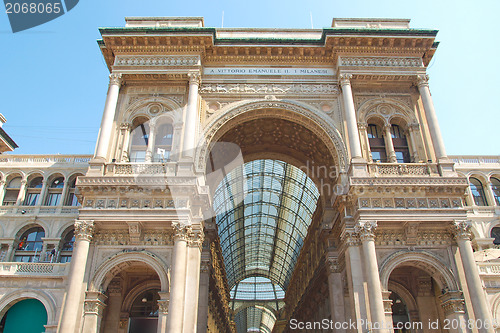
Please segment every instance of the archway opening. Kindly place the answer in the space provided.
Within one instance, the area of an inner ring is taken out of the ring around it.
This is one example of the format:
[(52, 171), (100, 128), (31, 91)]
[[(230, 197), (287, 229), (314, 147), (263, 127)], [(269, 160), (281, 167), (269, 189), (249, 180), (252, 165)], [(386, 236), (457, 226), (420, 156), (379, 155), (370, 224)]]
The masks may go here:
[(104, 294), (107, 296), (101, 327), (103, 333), (151, 333), (156, 332), (158, 323), (158, 311), (159, 307), (158, 302), (160, 298), (159, 293), (161, 289), (161, 285), (159, 277), (156, 271), (146, 263), (138, 261), (126, 261), (119, 264), (109, 271), (104, 280), (101, 288), (105, 290)]
[(0, 333), (17, 333), (21, 332), (26, 333), (34, 333), (45, 332), (45, 326), (47, 323), (47, 312), (43, 304), (36, 299), (25, 299), (16, 303), (9, 309), (0, 322)]

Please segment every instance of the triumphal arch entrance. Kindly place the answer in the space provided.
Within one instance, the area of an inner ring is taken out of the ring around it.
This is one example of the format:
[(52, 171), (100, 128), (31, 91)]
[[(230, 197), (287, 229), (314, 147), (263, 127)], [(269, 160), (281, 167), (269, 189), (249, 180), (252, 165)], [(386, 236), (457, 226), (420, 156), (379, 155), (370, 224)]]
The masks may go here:
[[(444, 324), (490, 317), (472, 256), (471, 236), (463, 203), (467, 180), (458, 176), (446, 154), (428, 84), (427, 67), (437, 48), (436, 31), (409, 28), (409, 20), (334, 19), (330, 29), (224, 29), (204, 27), (203, 18), (127, 18), (125, 28), (103, 28), (98, 43), (111, 74), (95, 155), (85, 176), (78, 178), (77, 187), (82, 207), (75, 225), (76, 245), (58, 332), (290, 332), (296, 330), (312, 332), (428, 332), (445, 329)], [(465, 332), (464, 327), (452, 326), (450, 331)]]

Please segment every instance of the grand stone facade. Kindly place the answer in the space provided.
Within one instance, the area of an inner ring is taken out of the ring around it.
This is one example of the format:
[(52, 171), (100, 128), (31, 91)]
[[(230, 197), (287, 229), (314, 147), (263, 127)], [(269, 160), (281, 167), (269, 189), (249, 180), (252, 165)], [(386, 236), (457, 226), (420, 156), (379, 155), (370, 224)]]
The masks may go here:
[(0, 156), (1, 187), (0, 228), (0, 291), (1, 331), (22, 331), (23, 323), (13, 323), (15, 306), (36, 298), (46, 311), (45, 332), (187, 332), (370, 332), (494, 332), (500, 315), (500, 263), (496, 263), (500, 220), (500, 158), (496, 156), (447, 156), (430, 93), (426, 69), (437, 48), (436, 30), (410, 29), (409, 20), (333, 19), (332, 28), (317, 30), (255, 29), (217, 29), (203, 27), (203, 18), (128, 18), (125, 28), (101, 28), (100, 47), (111, 74), (96, 150), (94, 156)]

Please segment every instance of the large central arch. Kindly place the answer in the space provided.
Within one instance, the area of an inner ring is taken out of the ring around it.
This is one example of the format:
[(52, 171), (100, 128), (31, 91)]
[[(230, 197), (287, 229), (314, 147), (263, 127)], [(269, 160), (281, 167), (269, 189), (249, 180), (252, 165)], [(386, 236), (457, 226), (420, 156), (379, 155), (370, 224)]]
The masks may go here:
[(302, 126), (314, 133), (325, 145), (341, 172), (346, 172), (348, 165), (348, 156), (346, 146), (339, 131), (334, 125), (332, 119), (307, 105), (296, 101), (282, 100), (254, 100), (250, 101), (244, 101), (230, 104), (218, 111), (206, 125), (198, 145), (197, 158), (197, 167), (199, 171), (205, 171), (211, 144), (219, 141), (231, 128), (248, 121), (257, 119), (274, 118), (287, 120)]

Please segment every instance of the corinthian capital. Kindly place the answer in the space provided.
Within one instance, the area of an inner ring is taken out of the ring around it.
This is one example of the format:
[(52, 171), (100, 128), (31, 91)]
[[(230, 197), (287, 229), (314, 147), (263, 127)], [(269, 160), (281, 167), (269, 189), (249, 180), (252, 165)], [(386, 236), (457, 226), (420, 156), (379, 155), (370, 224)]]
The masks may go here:
[(359, 234), (354, 230), (347, 230), (344, 234), (342, 238), (344, 243), (349, 247), (352, 246), (356, 246), (360, 245), (360, 241)]
[(188, 246), (194, 247), (198, 247), (201, 251), (203, 246), (204, 238), (205, 238), (204, 235), (202, 231), (197, 231), (199, 232), (193, 232), (193, 234), (189, 237), (188, 242)]
[(350, 85), (350, 80), (352, 79), (353, 75), (351, 74), (340, 74), (339, 76), (339, 80), (341, 87), (348, 85)]
[(470, 240), (472, 234), (471, 230), (471, 226), (465, 221), (455, 221), (451, 226), (451, 231), (457, 241), (460, 240)]
[(355, 226), (355, 230), (359, 235), (362, 241), (369, 240), (374, 240), (375, 236), (375, 231), (377, 227), (377, 222), (375, 221), (361, 221)]
[(179, 222), (172, 222), (172, 225), (174, 229), (174, 240), (183, 240), (187, 242), (188, 241), (194, 236), (194, 233), (191, 225), (183, 224)]
[(77, 239), (81, 239), (89, 241), (91, 241), (93, 236), (94, 230), (94, 221), (90, 220), (76, 220), (74, 224), (75, 232), (74, 230), (75, 238)]
[(422, 87), (428, 87), (429, 83), (428, 85), (429, 76), (426, 74), (420, 74), (422, 75), (417, 75), (417, 84), (419, 88)]
[(122, 78), (122, 74), (120, 73), (111, 73), (109, 76), (110, 81), (109, 82), (110, 85), (116, 85), (120, 86), (121, 84)]
[(189, 80), (190, 84), (193, 83), (198, 84), (198, 86), (201, 82), (201, 73), (198, 71), (189, 71), (187, 75), (188, 75)]

